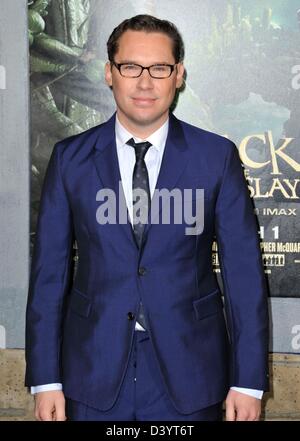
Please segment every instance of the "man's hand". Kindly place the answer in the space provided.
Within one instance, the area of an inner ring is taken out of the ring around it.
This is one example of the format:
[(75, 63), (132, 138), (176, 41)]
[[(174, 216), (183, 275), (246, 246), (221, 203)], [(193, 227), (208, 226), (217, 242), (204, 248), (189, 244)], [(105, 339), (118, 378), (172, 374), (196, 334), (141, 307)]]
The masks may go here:
[(63, 392), (60, 390), (51, 391), (41, 392), (35, 394), (35, 418), (39, 421), (66, 421), (65, 408), (65, 400)]
[(258, 421), (260, 417), (261, 411), (261, 400), (256, 398), (234, 390), (230, 390), (228, 393), (225, 404), (226, 404), (226, 421)]

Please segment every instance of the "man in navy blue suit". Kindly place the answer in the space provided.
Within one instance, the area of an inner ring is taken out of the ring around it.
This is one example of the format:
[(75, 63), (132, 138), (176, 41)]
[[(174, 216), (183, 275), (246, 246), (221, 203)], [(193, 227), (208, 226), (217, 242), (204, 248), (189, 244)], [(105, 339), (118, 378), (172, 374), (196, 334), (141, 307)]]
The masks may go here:
[[(26, 340), (26, 383), (35, 395), (35, 415), (38, 420), (175, 420), (179, 421), (218, 420), (222, 419), (222, 402), (226, 399), (226, 420), (259, 420), (262, 394), (268, 387), (268, 319), (266, 284), (262, 266), (256, 221), (236, 147), (230, 140), (180, 121), (169, 111), (176, 92), (183, 85), (183, 42), (175, 25), (145, 14), (123, 21), (112, 33), (107, 44), (109, 60), (105, 68), (105, 78), (114, 95), (117, 111), (106, 123), (60, 142), (53, 149), (43, 186), (31, 272), (27, 311)], [(212, 243), (216, 236), (224, 289), (224, 315), (222, 297), (212, 265)], [(155, 196), (163, 189), (173, 209), (165, 222), (166, 202), (157, 206)], [(177, 220), (186, 208), (203, 218), (199, 229), (196, 221)], [(75, 239), (78, 247), (78, 266), (74, 281), (72, 277), (72, 248)]]

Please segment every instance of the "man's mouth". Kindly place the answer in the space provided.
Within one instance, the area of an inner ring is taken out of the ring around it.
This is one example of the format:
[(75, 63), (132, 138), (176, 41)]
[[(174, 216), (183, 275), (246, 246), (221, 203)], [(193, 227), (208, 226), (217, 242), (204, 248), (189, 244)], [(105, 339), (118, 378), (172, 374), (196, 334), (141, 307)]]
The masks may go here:
[(137, 97), (133, 97), (132, 99), (136, 104), (145, 105), (149, 105), (153, 104), (156, 100), (156, 98)]

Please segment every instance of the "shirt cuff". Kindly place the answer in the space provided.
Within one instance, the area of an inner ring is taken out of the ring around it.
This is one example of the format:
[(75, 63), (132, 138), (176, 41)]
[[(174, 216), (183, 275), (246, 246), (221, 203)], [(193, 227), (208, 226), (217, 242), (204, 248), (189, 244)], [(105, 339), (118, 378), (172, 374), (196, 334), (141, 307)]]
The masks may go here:
[(251, 396), (258, 399), (262, 399), (262, 398), (264, 391), (253, 389), (237, 387), (231, 387), (230, 389), (234, 390), (238, 392), (243, 393), (247, 395)]
[(49, 384), (35, 386), (31, 386), (31, 394), (33, 395), (40, 392), (53, 391), (58, 390), (62, 390), (62, 384), (60, 383), (53, 383)]

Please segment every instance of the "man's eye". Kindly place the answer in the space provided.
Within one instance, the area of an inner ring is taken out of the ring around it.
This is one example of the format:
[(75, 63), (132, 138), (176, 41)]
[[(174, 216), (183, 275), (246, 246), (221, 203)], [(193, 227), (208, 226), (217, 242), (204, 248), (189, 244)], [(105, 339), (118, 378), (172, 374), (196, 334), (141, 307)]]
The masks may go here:
[(123, 65), (123, 69), (127, 71), (133, 70), (137, 70), (138, 68), (138, 66), (134, 65)]
[(156, 65), (152, 67), (153, 70), (157, 72), (165, 72), (167, 69), (168, 71), (168, 67), (164, 65)]

